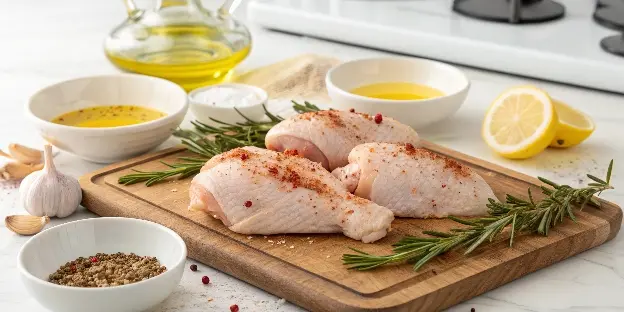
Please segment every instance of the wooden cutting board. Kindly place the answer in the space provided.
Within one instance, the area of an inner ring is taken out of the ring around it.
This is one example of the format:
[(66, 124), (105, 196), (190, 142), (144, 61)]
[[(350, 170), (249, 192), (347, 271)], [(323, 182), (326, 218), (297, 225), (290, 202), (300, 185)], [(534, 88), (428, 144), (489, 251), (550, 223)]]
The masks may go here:
[[(83, 189), (83, 205), (100, 216), (116, 216), (138, 218), (156, 222), (168, 227), (180, 234), (187, 244), (190, 257), (252, 284), (296, 304), (313, 311), (367, 311), (371, 310), (414, 311), (435, 311), (457, 304), (527, 274), (601, 244), (613, 238), (621, 228), (622, 212), (618, 206), (604, 201), (602, 209), (588, 207), (577, 213), (577, 223), (568, 220), (550, 232), (548, 237), (525, 235), (517, 238), (512, 249), (504, 239), (482, 247), (466, 257), (459, 252), (450, 253), (429, 263), (416, 273), (410, 265), (401, 264), (364, 272), (347, 270), (341, 263), (341, 255), (353, 247), (376, 254), (389, 253), (392, 245), (405, 235), (418, 235), (424, 229), (443, 231), (459, 225), (448, 220), (397, 219), (393, 224), (393, 231), (385, 238), (373, 244), (364, 244), (340, 235), (296, 235), (250, 236), (233, 233), (216, 220), (206, 214), (187, 210), (189, 179), (172, 181), (147, 187), (142, 184), (123, 186), (116, 183), (119, 177), (136, 170), (153, 170), (166, 168), (159, 161), (173, 162), (176, 158), (187, 154), (184, 149), (175, 148), (115, 164), (83, 177), (80, 182)], [(528, 187), (534, 187), (534, 194), (539, 193), (536, 179), (433, 144), (425, 142), (425, 147), (435, 152), (454, 158), (478, 171), (492, 187), (500, 199), (507, 193), (523, 197)]]

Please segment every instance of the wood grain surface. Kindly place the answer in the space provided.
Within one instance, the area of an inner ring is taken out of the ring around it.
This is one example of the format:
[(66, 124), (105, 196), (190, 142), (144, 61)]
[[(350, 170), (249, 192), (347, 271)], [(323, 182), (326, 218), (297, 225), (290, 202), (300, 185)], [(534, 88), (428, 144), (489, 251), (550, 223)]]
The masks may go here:
[[(83, 189), (83, 205), (100, 216), (116, 216), (138, 218), (153, 221), (168, 227), (180, 234), (187, 244), (189, 257), (218, 269), (310, 310), (319, 311), (437, 311), (471, 298), (527, 274), (601, 244), (613, 238), (620, 229), (623, 211), (617, 206), (604, 200), (601, 210), (590, 206), (577, 214), (577, 223), (568, 220), (551, 231), (548, 237), (525, 235), (518, 237), (512, 249), (504, 239), (482, 247), (468, 256), (453, 252), (431, 262), (415, 273), (409, 264), (395, 265), (365, 272), (347, 270), (341, 263), (341, 256), (351, 247), (378, 254), (390, 253), (392, 244), (405, 235), (419, 235), (422, 229), (444, 231), (459, 224), (446, 220), (396, 219), (388, 236), (373, 244), (364, 244), (339, 234), (323, 235), (296, 235), (248, 236), (231, 232), (219, 221), (204, 213), (187, 210), (190, 179), (171, 181), (149, 187), (139, 184), (128, 186), (119, 185), (116, 179), (135, 170), (165, 169), (159, 161), (173, 162), (176, 158), (188, 154), (181, 148), (174, 148), (112, 165), (81, 178), (80, 182)], [(539, 192), (536, 179), (425, 141), (424, 146), (432, 151), (454, 158), (476, 170), (491, 186), (500, 199), (507, 193), (523, 197), (528, 187), (534, 187), (535, 194)]]

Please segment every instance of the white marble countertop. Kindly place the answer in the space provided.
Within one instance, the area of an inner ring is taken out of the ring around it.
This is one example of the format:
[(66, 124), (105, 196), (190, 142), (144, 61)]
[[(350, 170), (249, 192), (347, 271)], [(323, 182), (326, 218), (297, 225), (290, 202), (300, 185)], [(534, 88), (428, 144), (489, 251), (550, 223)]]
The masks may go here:
[[(603, 177), (609, 160), (615, 159), (613, 182), (617, 189), (604, 194), (604, 198), (620, 204), (624, 203), (624, 176), (620, 168), (624, 168), (624, 96), (464, 68), (472, 83), (472, 88), (464, 105), (453, 118), (421, 132), (424, 138), (474, 156), (532, 175), (541, 175), (559, 182), (575, 185), (586, 181), (584, 175), (587, 171)], [(23, 115), (23, 106), (31, 94), (49, 84), (80, 76), (118, 72), (106, 59), (102, 50), (102, 42), (108, 31), (123, 20), (125, 12), (121, 1), (86, 1), (72, 0), (42, 1), (26, 0), (22, 1), (0, 1), (0, 110), (0, 149), (13, 141), (37, 147), (43, 144)], [(450, 311), (519, 311), (624, 311), (624, 237), (620, 235), (608, 243), (534, 273), (451, 308)], [(577, 147), (564, 150), (549, 150), (530, 160), (514, 161), (503, 159), (491, 153), (480, 138), (479, 129), (486, 108), (499, 92), (510, 86), (528, 83), (538, 85), (554, 96), (590, 114), (597, 123), (597, 130), (589, 140)], [(209, 267), (199, 265), (202, 275), (186, 271), (181, 283), (172, 295), (151, 312), (177, 311), (229, 311), (229, 305), (238, 304), (242, 311), (297, 311), (301, 309), (263, 291)], [(347, 59), (379, 55), (384, 53), (302, 37), (265, 31), (251, 25), (254, 43), (251, 55), (242, 66), (247, 68), (266, 64), (299, 54), (312, 52)], [(16, 267), (16, 256), (21, 246), (28, 238), (15, 235), (1, 223), (0, 228), (0, 311), (17, 311), (32, 312), (45, 311), (22, 287)], [(58, 169), (76, 177), (101, 167), (62, 152), (56, 159)], [(0, 188), (0, 216), (25, 213), (17, 204), (17, 189)], [(83, 208), (68, 219), (52, 220), (52, 225), (95, 216)], [(201, 284), (200, 276), (205, 274), (213, 281), (208, 287)], [(176, 143), (171, 139), (164, 146)], [(219, 1), (204, 1), (213, 4)]]

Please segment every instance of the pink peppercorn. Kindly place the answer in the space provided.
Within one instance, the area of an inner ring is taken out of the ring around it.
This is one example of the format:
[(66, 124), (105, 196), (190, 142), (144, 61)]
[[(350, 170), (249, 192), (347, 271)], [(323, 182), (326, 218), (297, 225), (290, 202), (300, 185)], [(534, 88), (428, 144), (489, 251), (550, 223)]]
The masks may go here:
[(381, 114), (379, 113), (377, 113), (374, 117), (374, 119), (375, 123), (380, 124), (382, 122), (383, 118)]
[(203, 276), (202, 279), (202, 283), (205, 284), (209, 284), (210, 282), (210, 281), (209, 277), (205, 276)]

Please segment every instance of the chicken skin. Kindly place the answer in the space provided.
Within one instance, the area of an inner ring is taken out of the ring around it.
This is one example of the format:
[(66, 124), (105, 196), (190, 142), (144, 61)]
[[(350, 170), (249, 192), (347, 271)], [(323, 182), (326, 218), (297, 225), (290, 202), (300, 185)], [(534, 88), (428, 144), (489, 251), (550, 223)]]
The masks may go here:
[(455, 216), (471, 216), (486, 215), (488, 198), (496, 198), (492, 190), (482, 177), (469, 168), (453, 160), (424, 149), (417, 148), (409, 144), (368, 143), (359, 145), (352, 150), (348, 157), (350, 164), (342, 168), (335, 169), (332, 174), (342, 181), (348, 190), (358, 196), (368, 199), (393, 211), (396, 216), (421, 218)]
[(378, 118), (377, 122), (373, 116), (359, 113), (333, 110), (322, 111), (305, 113), (294, 116), (279, 123), (270, 130), (265, 139), (265, 144), (268, 149), (279, 151), (290, 149), (299, 151), (303, 157), (319, 163), (325, 168), (330, 170), (347, 165), (349, 152), (357, 145), (370, 142), (407, 143), (417, 146), (419, 139), (417, 132), (410, 127), (388, 117)]
[(385, 236), (389, 230), (394, 217), (391, 211), (370, 201), (350, 194), (340, 182), (319, 164), (297, 155), (297, 152), (280, 153), (255, 147), (245, 147), (235, 149), (214, 157), (205, 164), (201, 171), (192, 181), (190, 189), (190, 204), (189, 209), (205, 211), (219, 219), (232, 231), (243, 234), (322, 233), (342, 233), (349, 237), (366, 243), (375, 241)]

